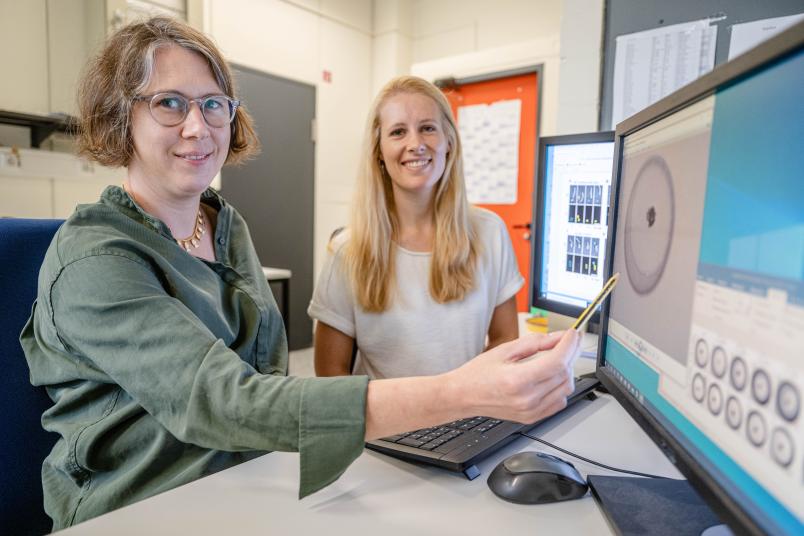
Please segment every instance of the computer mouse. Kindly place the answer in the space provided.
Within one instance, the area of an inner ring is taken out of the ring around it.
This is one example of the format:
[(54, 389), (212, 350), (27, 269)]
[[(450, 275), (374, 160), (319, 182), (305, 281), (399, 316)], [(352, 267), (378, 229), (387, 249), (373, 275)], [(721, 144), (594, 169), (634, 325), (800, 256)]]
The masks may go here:
[(487, 484), (494, 494), (507, 501), (522, 504), (543, 504), (580, 498), (587, 493), (588, 484), (572, 464), (555, 456), (535, 451), (524, 451), (511, 456), (502, 461), (490, 474), (487, 480)]

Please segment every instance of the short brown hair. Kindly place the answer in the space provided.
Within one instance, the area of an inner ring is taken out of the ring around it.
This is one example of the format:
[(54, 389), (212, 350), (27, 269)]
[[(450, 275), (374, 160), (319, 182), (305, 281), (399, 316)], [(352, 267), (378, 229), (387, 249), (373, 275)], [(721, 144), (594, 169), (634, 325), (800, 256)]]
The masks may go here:
[[(104, 165), (115, 167), (129, 165), (134, 150), (130, 127), (133, 100), (149, 83), (153, 70), (156, 50), (164, 46), (177, 45), (197, 53), (205, 58), (217, 83), (227, 96), (235, 98), (234, 80), (230, 68), (212, 40), (197, 30), (179, 21), (166, 17), (155, 17), (143, 22), (135, 22), (122, 28), (109, 37), (99, 54), (90, 60), (78, 85), (78, 100), (80, 132), (78, 142), (79, 153)], [(259, 152), (259, 143), (251, 117), (242, 105), (237, 110), (231, 126), (231, 137), (226, 163), (239, 163)]]

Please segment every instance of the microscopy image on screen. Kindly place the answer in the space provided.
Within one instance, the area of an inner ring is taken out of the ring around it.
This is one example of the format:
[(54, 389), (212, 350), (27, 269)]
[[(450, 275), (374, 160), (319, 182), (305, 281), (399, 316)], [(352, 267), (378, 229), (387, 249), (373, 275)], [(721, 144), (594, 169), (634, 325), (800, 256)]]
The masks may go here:
[[(692, 119), (685, 125), (656, 123), (651, 128), (656, 134), (644, 137), (640, 150), (624, 155), (620, 182), (620, 194), (613, 264), (613, 272), (620, 272), (623, 276), (611, 298), (610, 316), (632, 332), (641, 334), (645, 340), (682, 365), (686, 365), (693, 292), (696, 278), (709, 153), (710, 130), (696, 129), (686, 136), (667, 136), (664, 132), (681, 132), (695, 123)], [(663, 311), (661, 324), (639, 312), (644, 310)]]
[(649, 293), (658, 283), (662, 276), (673, 239), (676, 203), (673, 185), (674, 180), (667, 163), (661, 155), (654, 155), (641, 165), (630, 193), (630, 198), (625, 210), (624, 249), (627, 275), (634, 289), (641, 294)]
[(603, 207), (602, 209), (603, 195), (603, 186), (592, 184), (579, 184), (570, 186), (568, 213), (567, 221), (571, 223), (591, 224), (598, 225), (602, 223)]
[(595, 237), (570, 235), (567, 242), (566, 271), (584, 275), (597, 275), (600, 256), (600, 239)]

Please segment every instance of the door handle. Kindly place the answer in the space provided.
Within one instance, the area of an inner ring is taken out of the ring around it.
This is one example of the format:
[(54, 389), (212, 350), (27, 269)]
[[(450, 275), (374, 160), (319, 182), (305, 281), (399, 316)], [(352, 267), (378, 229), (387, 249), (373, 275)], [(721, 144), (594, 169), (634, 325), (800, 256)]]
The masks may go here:
[(515, 229), (523, 229), (526, 231), (522, 234), (522, 238), (527, 241), (529, 241), (531, 237), (530, 231), (532, 227), (531, 222), (526, 222), (528, 223), (514, 224), (513, 227)]

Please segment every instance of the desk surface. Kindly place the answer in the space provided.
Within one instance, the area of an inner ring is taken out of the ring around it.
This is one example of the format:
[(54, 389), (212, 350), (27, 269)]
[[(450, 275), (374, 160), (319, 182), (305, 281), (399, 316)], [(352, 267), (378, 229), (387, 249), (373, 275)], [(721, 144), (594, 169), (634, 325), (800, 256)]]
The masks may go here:
[[(482, 474), (474, 480), (432, 467), (410, 464), (366, 450), (334, 484), (303, 500), (298, 500), (299, 457), (294, 453), (273, 453), (73, 527), (62, 534), (194, 534), (319, 534), (353, 536), (381, 528), (382, 536), (421, 534), (501, 534), (505, 532), (555, 534), (610, 534), (610, 529), (591, 495), (578, 500), (547, 505), (524, 506), (504, 502), (492, 494), (485, 481), (489, 473), (503, 458), (522, 450), (544, 450), (572, 461), (582, 474), (616, 474), (556, 452), (526, 438), (520, 438), (478, 464)], [(614, 399), (604, 394), (594, 401), (584, 400), (533, 429), (532, 433), (561, 447), (612, 466), (680, 478), (678, 472)], [(595, 367), (591, 359), (580, 359), (576, 369), (579, 374)]]
[(266, 278), (270, 281), (286, 280), (292, 278), (292, 271), (288, 269), (279, 268), (271, 267), (267, 267), (263, 266), (262, 269), (264, 274)]

